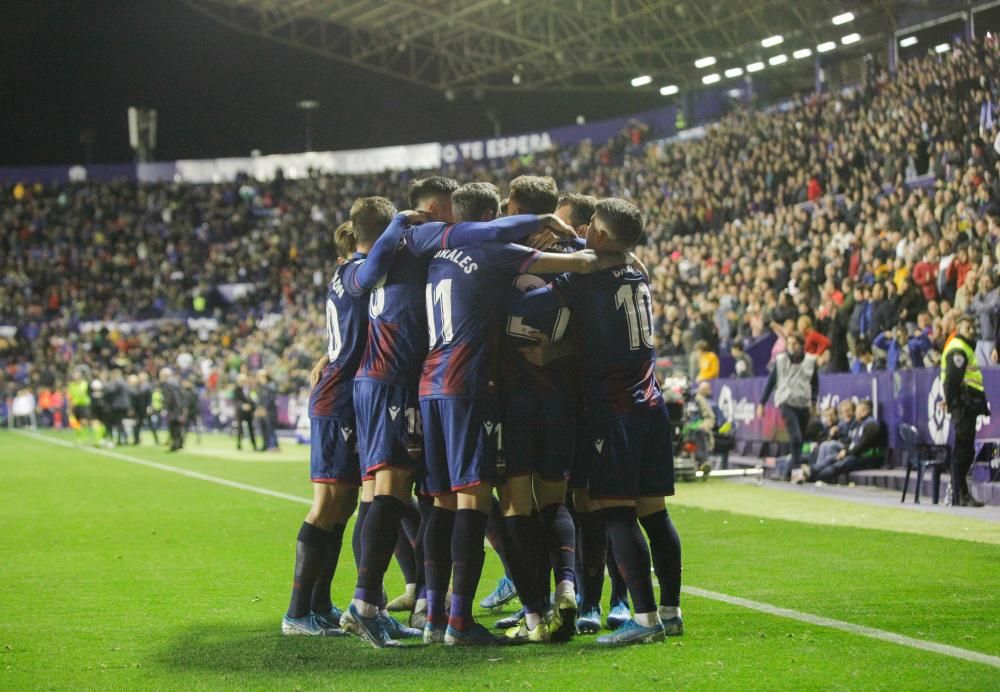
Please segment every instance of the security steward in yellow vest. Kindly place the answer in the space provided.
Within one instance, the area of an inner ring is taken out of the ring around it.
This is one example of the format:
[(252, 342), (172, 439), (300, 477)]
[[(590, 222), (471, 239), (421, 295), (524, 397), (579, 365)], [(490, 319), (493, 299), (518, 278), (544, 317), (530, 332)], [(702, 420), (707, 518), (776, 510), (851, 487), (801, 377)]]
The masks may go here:
[(982, 507), (983, 503), (973, 498), (969, 489), (967, 476), (974, 462), (976, 425), (978, 416), (989, 414), (982, 374), (975, 356), (976, 334), (976, 322), (972, 316), (962, 316), (958, 321), (957, 332), (947, 344), (942, 355), (942, 381), (947, 409), (952, 416), (955, 432), (951, 461), (952, 503), (957, 506)]

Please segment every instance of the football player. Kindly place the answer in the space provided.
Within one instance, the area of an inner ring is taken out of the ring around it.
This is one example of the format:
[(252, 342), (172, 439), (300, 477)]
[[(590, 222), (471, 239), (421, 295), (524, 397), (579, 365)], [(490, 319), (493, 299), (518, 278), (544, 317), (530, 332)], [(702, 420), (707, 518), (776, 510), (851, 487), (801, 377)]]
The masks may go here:
[[(501, 386), (503, 445), (507, 476), (499, 489), (507, 554), (513, 581), (523, 606), (523, 620), (507, 631), (508, 638), (535, 642), (568, 640), (575, 632), (576, 604), (575, 582), (575, 526), (565, 502), (568, 478), (573, 464), (574, 438), (565, 432), (573, 428), (576, 405), (575, 366), (571, 344), (564, 356), (541, 368), (526, 361), (519, 348), (537, 342), (540, 330), (548, 344), (560, 342), (570, 324), (570, 309), (561, 306), (546, 315), (535, 315), (531, 320), (512, 315), (505, 320), (501, 354)], [(508, 210), (510, 214), (555, 212), (560, 195), (552, 177), (520, 176), (510, 183)], [(545, 286), (555, 276), (531, 274), (519, 275), (513, 285), (522, 293)], [(551, 621), (542, 619), (549, 606), (549, 568), (555, 572), (556, 598)], [(569, 238), (544, 248), (550, 252), (573, 252), (576, 248)]]
[[(614, 633), (597, 638), (597, 643), (610, 646), (662, 640), (669, 628), (671, 635), (684, 631), (679, 608), (680, 570), (680, 541), (665, 509), (664, 497), (673, 494), (674, 484), (669, 418), (655, 375), (650, 292), (647, 277), (635, 267), (623, 264), (585, 276), (561, 276), (545, 287), (527, 293), (513, 302), (512, 313), (528, 316), (567, 306), (572, 310), (578, 330), (577, 350), (584, 375), (584, 392), (588, 440), (584, 457), (587, 468), (587, 491), (576, 495), (577, 505), (591, 512), (609, 534), (615, 558), (624, 576), (636, 613)], [(599, 251), (626, 252), (643, 238), (643, 221), (638, 208), (622, 199), (600, 200), (586, 233), (587, 247)], [(661, 586), (661, 608), (657, 610), (650, 573), (650, 543)], [(640, 521), (651, 542), (643, 536)]]
[(316, 366), (322, 370), (310, 394), (309, 411), (311, 426), (311, 479), (313, 483), (313, 503), (298, 533), (293, 589), (288, 611), (282, 622), (282, 633), (292, 635), (336, 636), (344, 634), (339, 625), (342, 614), (330, 603), (330, 587), (341, 549), (346, 522), (354, 511), (361, 479), (356, 446), (353, 383), (367, 341), (368, 293), (383, 273), (392, 254), (387, 247), (381, 258), (373, 252), (369, 262), (365, 261), (368, 252), (395, 214), (396, 208), (385, 198), (371, 197), (357, 200), (352, 207), (352, 221), (339, 226), (334, 233), (338, 252), (344, 261), (337, 268), (329, 285), (325, 307), (328, 333), (328, 351)]
[[(419, 390), (425, 446), (426, 489), (436, 500), (425, 534), (425, 562), (427, 569), (428, 622), (424, 634), (425, 641), (459, 645), (496, 644), (495, 638), (472, 618), (472, 601), (484, 563), (483, 542), (496, 472), (496, 445), (499, 432), (494, 365), (496, 316), (502, 312), (508, 288), (515, 275), (530, 270), (543, 272), (592, 271), (608, 260), (588, 251), (566, 254), (541, 253), (530, 248), (496, 242), (470, 242), (488, 237), (502, 241), (500, 230), (525, 236), (544, 225), (561, 230), (565, 238), (573, 232), (553, 216), (518, 215), (495, 220), (501, 202), (494, 186), (483, 182), (462, 186), (451, 198), (457, 225), (432, 224), (412, 228), (403, 240), (418, 255), (431, 255), (425, 291), (431, 347), (423, 367)], [(449, 576), (452, 572), (453, 594), (450, 615), (445, 615), (444, 602)]]

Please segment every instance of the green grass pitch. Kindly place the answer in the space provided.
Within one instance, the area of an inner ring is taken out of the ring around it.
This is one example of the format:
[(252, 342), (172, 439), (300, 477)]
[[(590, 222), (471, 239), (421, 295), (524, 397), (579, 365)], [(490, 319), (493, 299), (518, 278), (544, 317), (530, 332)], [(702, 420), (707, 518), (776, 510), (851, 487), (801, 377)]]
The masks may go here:
[[(994, 664), (973, 662), (690, 595), (682, 599), (687, 634), (662, 644), (610, 651), (596, 649), (592, 637), (579, 637), (567, 645), (467, 650), (409, 646), (399, 651), (377, 651), (357, 640), (282, 638), (278, 626), (288, 600), (296, 534), (308, 505), (225, 486), (3, 431), (0, 438), (0, 689), (218, 689), (222, 688), (573, 689), (937, 689), (1000, 690), (1000, 670)], [(1000, 656), (1000, 603), (995, 579), (1000, 572), (1000, 523), (877, 507), (716, 481), (682, 485), (670, 508), (683, 540), (686, 585), (994, 656)], [(207, 436), (203, 444), (173, 456), (148, 444), (117, 450), (131, 456), (308, 499), (306, 449), (290, 448), (280, 454), (237, 453), (223, 436)], [(356, 578), (348, 540), (334, 584), (334, 602), (345, 606)], [(490, 550), (479, 596), (489, 591), (501, 570)], [(386, 579), (390, 598), (402, 588), (395, 565)], [(493, 614), (476, 612), (485, 624), (492, 624)]]

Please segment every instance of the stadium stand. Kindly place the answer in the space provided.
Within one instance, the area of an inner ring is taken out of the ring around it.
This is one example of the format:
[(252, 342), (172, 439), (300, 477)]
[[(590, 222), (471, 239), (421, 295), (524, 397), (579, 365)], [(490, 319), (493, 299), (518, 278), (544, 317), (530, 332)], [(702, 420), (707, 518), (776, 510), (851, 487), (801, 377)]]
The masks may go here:
[[(1000, 166), (992, 143), (997, 132), (1000, 47), (989, 39), (900, 64), (895, 73), (873, 73), (865, 83), (841, 92), (803, 96), (770, 111), (735, 111), (692, 141), (665, 142), (636, 127), (605, 144), (558, 149), (529, 156), (447, 168), (443, 172), (460, 180), (489, 179), (501, 186), (520, 173), (551, 174), (565, 191), (630, 198), (645, 212), (647, 241), (639, 254), (652, 273), (656, 343), (659, 354), (694, 377), (693, 345), (702, 340), (720, 356), (723, 377), (733, 372), (729, 345), (776, 344), (752, 362), (758, 375), (781, 346), (781, 336), (807, 316), (824, 373), (934, 367), (960, 313), (979, 317), (982, 363), (991, 365), (1000, 319), (997, 266), (1000, 261)], [(155, 372), (163, 365), (189, 362), (187, 369), (209, 392), (224, 385), (242, 369), (266, 366), (284, 394), (301, 393), (323, 338), (322, 316), (313, 313), (331, 269), (332, 232), (359, 194), (379, 194), (403, 203), (408, 182), (426, 170), (369, 175), (314, 175), (303, 180), (239, 181), (211, 185), (114, 183), (73, 183), (54, 187), (20, 183), (0, 189), (0, 323), (10, 325), (0, 333), (0, 385), (8, 399), (26, 385), (38, 390), (61, 389), (72, 366)]]

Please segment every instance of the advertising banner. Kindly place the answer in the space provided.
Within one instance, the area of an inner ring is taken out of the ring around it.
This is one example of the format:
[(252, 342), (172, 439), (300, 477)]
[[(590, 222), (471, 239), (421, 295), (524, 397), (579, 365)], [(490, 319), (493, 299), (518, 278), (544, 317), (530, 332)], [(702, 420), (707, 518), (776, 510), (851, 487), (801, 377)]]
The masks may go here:
[(447, 164), (522, 156), (547, 150), (554, 147), (573, 146), (589, 139), (596, 146), (601, 146), (634, 123), (641, 123), (647, 126), (652, 137), (662, 137), (673, 134), (676, 115), (676, 106), (668, 106), (641, 112), (630, 116), (587, 123), (577, 124), (520, 134), (486, 139), (449, 142), (441, 145), (441, 163)]
[[(894, 373), (884, 372), (855, 375), (850, 374), (820, 375), (819, 409), (838, 405), (844, 399), (873, 399), (879, 418), (886, 424), (891, 448), (898, 445), (898, 427), (900, 423), (909, 423), (917, 428), (923, 441), (929, 444), (949, 444), (952, 433), (951, 417), (943, 409), (944, 393), (939, 371), (935, 369), (921, 369)], [(732, 422), (734, 438), (745, 441), (788, 441), (779, 411), (769, 402), (763, 418), (757, 418), (755, 410), (766, 384), (766, 377), (740, 379), (732, 378), (713, 380), (713, 396), (726, 418)], [(984, 373), (984, 382), (991, 411), (1000, 411), (1000, 369), (986, 369)], [(1000, 441), (1000, 415), (978, 418), (977, 438), (980, 442)]]

